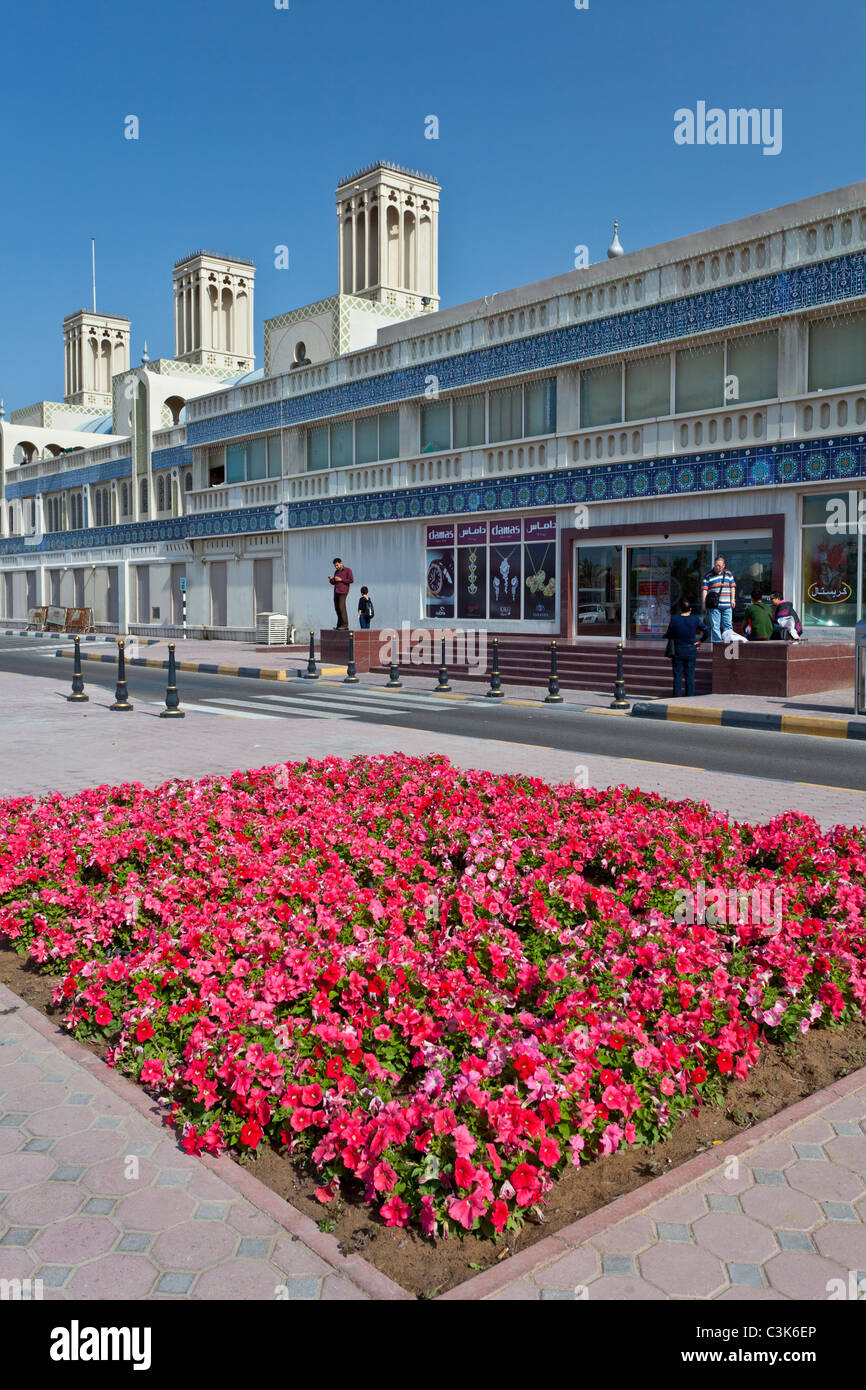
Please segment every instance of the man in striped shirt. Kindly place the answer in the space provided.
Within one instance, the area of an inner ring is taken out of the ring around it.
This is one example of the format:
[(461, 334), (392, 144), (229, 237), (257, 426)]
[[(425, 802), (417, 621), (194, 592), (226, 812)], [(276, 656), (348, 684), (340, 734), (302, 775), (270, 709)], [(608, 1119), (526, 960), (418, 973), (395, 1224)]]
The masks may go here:
[(704, 577), (702, 583), (701, 600), (708, 616), (712, 642), (721, 642), (723, 633), (732, 629), (733, 611), (736, 601), (736, 583), (734, 575), (726, 569), (725, 556), (717, 555), (713, 568)]

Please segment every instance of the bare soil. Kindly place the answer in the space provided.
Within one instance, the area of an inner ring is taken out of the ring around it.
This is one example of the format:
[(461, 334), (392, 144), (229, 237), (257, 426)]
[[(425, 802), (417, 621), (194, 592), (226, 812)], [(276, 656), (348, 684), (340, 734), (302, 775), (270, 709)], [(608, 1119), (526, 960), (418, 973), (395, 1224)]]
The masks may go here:
[[(353, 1201), (345, 1186), (341, 1202), (324, 1208), (313, 1195), (320, 1181), (316, 1174), (271, 1148), (244, 1160), (244, 1164), (260, 1181), (337, 1238), (345, 1254), (358, 1253), (401, 1286), (421, 1298), (431, 1298), (608, 1203), (827, 1086), (866, 1063), (866, 1023), (860, 1022), (838, 1029), (811, 1030), (790, 1045), (767, 1044), (747, 1080), (730, 1084), (721, 1107), (702, 1109), (697, 1116), (683, 1120), (665, 1141), (651, 1148), (636, 1148), (598, 1159), (577, 1170), (570, 1166), (553, 1187), (542, 1223), (527, 1222), (521, 1231), (504, 1235), (498, 1242), (471, 1235), (434, 1242), (414, 1233), (384, 1227), (361, 1201)], [(0, 980), (50, 1019), (60, 1016), (50, 1002), (58, 977), (40, 974), (36, 968), (23, 962), (11, 948), (0, 946)], [(90, 1049), (103, 1056), (104, 1049), (96, 1044)]]

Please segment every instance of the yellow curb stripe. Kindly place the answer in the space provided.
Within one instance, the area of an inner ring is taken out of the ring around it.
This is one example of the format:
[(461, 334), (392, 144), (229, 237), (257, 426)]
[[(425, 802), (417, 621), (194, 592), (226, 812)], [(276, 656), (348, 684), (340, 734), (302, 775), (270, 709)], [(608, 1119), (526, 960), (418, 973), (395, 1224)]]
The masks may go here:
[(848, 721), (828, 718), (810, 718), (802, 716), (783, 715), (781, 719), (781, 728), (783, 732), (789, 732), (807, 735), (825, 736), (847, 739)]
[(667, 706), (667, 721), (714, 725), (721, 725), (724, 711), (720, 709), (714, 709), (695, 707), (684, 707), (674, 708)]

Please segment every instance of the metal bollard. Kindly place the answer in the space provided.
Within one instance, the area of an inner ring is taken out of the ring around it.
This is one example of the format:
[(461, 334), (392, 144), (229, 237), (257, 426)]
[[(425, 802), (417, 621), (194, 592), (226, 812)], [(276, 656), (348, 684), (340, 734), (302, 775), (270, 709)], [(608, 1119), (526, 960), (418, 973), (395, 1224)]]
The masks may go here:
[(343, 683), (360, 683), (356, 673), (354, 637), (354, 632), (350, 631), (348, 636), (349, 646), (347, 673)]
[(307, 670), (305, 676), (308, 679), (318, 679), (321, 673), (316, 669), (315, 652), (315, 636), (314, 631), (310, 630), (309, 656)]
[(122, 711), (131, 711), (133, 706), (129, 699), (125, 668), (125, 641), (121, 637), (118, 641), (118, 671), (115, 698), (115, 703), (110, 706), (111, 710)]
[(449, 683), (446, 665), (446, 639), (442, 636), (441, 643), (441, 662), (438, 674), (438, 684), (434, 689), (433, 693), (443, 693), (450, 692), (452, 688)]
[(392, 643), (389, 677), (389, 681), (384, 688), (393, 690), (402, 689), (402, 683), (400, 679), (399, 667), (397, 659), (399, 650), (398, 645), (398, 640), (395, 636)]
[(563, 703), (563, 698), (560, 693), (558, 676), (557, 653), (557, 644), (554, 639), (551, 644), (551, 664), (550, 675), (548, 685), (548, 694), (545, 699), (545, 703), (555, 704)]
[(487, 698), (499, 699), (504, 697), (499, 669), (499, 650), (497, 637), (493, 637), (492, 641), (493, 645), (493, 652), (490, 687), (486, 694)]
[(88, 702), (89, 698), (84, 691), (84, 685), (81, 664), (80, 637), (74, 636), (74, 661), (72, 683), (72, 694), (66, 697), (68, 702)]
[(177, 682), (175, 658), (175, 643), (170, 643), (168, 647), (168, 671), (166, 697), (164, 710), (160, 712), (160, 718), (185, 718), (185, 712), (179, 708), (180, 703)]
[(617, 669), (613, 701), (611, 703), (610, 708), (623, 709), (631, 708), (626, 696), (623, 669), (623, 645), (621, 641), (617, 646)]

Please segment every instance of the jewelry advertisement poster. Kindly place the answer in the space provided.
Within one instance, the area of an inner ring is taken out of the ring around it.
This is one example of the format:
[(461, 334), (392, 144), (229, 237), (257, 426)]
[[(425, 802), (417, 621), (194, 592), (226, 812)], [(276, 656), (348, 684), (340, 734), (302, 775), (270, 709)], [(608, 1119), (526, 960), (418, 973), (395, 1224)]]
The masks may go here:
[(520, 520), (494, 521), (490, 524), (490, 543), (489, 615), (491, 619), (504, 620), (520, 619), (522, 598), (521, 591), (522, 554)]
[(556, 616), (556, 557), (557, 549), (556, 520), (554, 516), (525, 518), (523, 523), (524, 539), (524, 618), (545, 621), (554, 621)]
[(457, 524), (457, 617), (467, 619), (485, 619), (487, 615), (487, 556), (488, 524), (485, 520)]
[(455, 611), (455, 576), (454, 553), (455, 529), (454, 525), (427, 526), (426, 573), (426, 617), (431, 618), (453, 618)]

